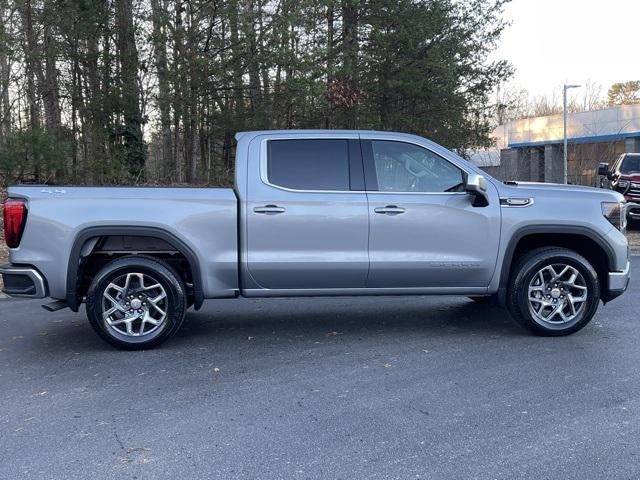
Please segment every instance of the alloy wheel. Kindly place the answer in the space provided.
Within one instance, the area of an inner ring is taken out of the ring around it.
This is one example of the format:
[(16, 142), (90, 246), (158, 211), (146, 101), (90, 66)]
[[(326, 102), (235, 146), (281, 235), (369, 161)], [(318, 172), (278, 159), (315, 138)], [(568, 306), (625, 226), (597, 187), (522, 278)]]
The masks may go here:
[(537, 322), (545, 326), (565, 327), (570, 323), (575, 323), (585, 308), (588, 300), (588, 290), (584, 277), (574, 266), (559, 263), (542, 267), (532, 278), (528, 287), (528, 301), (529, 311)]
[(103, 320), (108, 327), (121, 335), (136, 337), (146, 336), (158, 330), (167, 319), (168, 303), (167, 294), (164, 287), (154, 278), (148, 274), (138, 273), (128, 273), (114, 279), (104, 290), (102, 304), (102, 314)]

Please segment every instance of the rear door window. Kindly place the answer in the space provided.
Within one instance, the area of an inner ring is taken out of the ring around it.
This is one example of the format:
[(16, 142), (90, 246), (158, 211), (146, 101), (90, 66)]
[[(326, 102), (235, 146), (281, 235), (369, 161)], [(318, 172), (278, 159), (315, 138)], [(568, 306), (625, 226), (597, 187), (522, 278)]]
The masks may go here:
[(348, 139), (288, 139), (286, 140), (269, 140), (268, 145), (267, 168), (267, 176), (269, 183), (274, 185), (297, 190), (334, 191), (348, 191), (350, 187)]

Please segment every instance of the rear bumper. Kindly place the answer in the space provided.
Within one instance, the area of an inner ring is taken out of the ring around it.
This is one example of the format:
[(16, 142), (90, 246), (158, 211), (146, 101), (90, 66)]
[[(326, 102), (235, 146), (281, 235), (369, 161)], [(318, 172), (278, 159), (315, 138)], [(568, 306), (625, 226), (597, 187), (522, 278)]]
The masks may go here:
[(2, 292), (12, 297), (43, 298), (47, 297), (48, 293), (46, 281), (42, 274), (32, 267), (25, 265), (21, 265), (5, 264), (0, 267), (0, 273), (3, 278), (3, 287)]
[(603, 300), (607, 302), (612, 300), (623, 294), (627, 289), (630, 279), (630, 262), (628, 261), (624, 270), (620, 272), (608, 272), (608, 282), (607, 289), (603, 295)]

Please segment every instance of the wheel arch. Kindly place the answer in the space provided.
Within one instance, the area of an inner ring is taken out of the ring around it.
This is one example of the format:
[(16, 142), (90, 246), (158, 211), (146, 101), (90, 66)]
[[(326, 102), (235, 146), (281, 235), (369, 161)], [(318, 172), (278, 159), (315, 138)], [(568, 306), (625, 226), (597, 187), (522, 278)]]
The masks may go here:
[(199, 309), (204, 301), (204, 297), (200, 265), (194, 251), (182, 240), (175, 235), (161, 228), (141, 226), (94, 226), (82, 230), (75, 236), (69, 257), (66, 282), (66, 300), (69, 307), (74, 311), (78, 311), (82, 300), (78, 294), (79, 280), (83, 272), (84, 265), (82, 260), (89, 255), (83, 255), (86, 245), (90, 245), (91, 251), (95, 248), (98, 239), (105, 237), (123, 236), (128, 237), (141, 237), (159, 240), (169, 245), (185, 258), (189, 265), (193, 282), (193, 291), (194, 309)]
[(554, 225), (540, 225), (538, 226), (526, 226), (519, 229), (512, 235), (506, 248), (500, 272), (499, 291), (499, 299), (501, 304), (505, 303), (507, 286), (512, 270), (512, 266), (519, 256), (535, 248), (544, 247), (565, 247), (582, 255), (590, 261), (595, 268), (601, 282), (605, 282), (608, 271), (615, 270), (615, 253), (599, 233), (587, 227)]

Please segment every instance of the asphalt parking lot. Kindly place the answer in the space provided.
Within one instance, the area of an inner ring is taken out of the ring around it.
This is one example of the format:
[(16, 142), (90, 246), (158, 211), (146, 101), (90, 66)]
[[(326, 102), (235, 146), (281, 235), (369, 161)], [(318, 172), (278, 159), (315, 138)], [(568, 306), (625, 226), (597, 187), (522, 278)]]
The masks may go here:
[(82, 314), (44, 312), (36, 301), (0, 300), (0, 479), (157, 478), (286, 479), (533, 478), (537, 479), (638, 478), (640, 474), (640, 308), (638, 304), (640, 259), (636, 256), (630, 292), (602, 309), (586, 329), (568, 338), (535, 338), (521, 331), (501, 309), (476, 305), (467, 299), (436, 297), (238, 300), (210, 301), (202, 311), (190, 314), (183, 330), (162, 348), (145, 352), (119, 352), (105, 345), (91, 331)]

